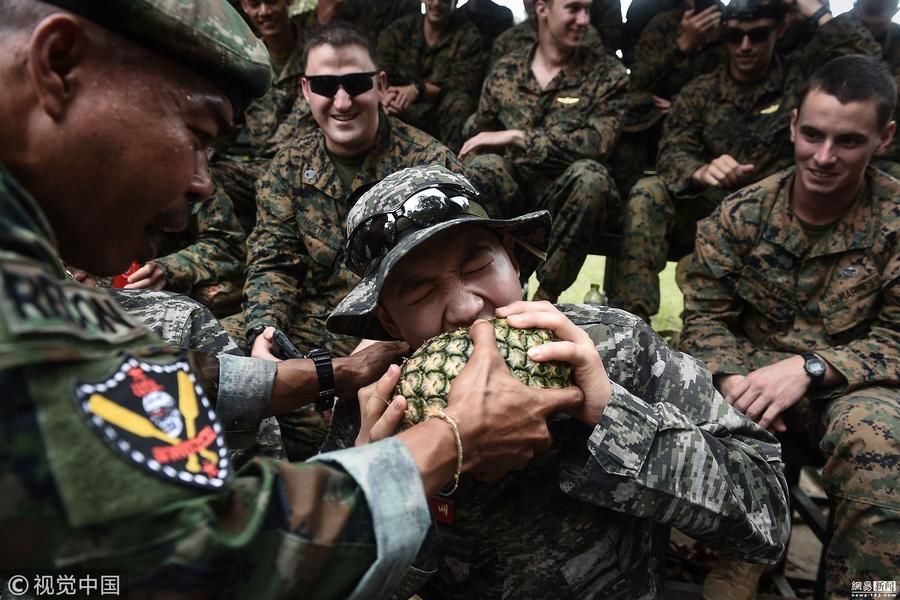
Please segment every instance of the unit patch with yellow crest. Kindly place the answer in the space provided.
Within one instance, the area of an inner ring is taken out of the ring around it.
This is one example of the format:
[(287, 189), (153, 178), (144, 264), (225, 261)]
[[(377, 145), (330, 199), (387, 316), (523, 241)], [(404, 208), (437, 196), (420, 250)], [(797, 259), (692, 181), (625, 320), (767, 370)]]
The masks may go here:
[(85, 419), (107, 444), (123, 459), (165, 480), (211, 490), (221, 489), (229, 477), (230, 469), (221, 427), (206, 395), (184, 360), (168, 365), (150, 364), (126, 355), (121, 365), (108, 379), (93, 383), (79, 383), (75, 390), (77, 406)]

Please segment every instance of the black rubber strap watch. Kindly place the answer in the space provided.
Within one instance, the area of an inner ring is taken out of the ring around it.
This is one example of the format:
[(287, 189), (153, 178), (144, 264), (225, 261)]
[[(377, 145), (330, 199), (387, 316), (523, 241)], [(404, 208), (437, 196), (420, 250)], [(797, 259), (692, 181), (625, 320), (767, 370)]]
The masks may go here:
[(810, 387), (814, 389), (819, 387), (824, 379), (827, 369), (824, 360), (814, 353), (810, 352), (804, 352), (800, 355), (804, 358), (804, 369), (811, 382)]
[(307, 358), (313, 360), (316, 370), (319, 386), (319, 391), (318, 398), (315, 402), (315, 409), (320, 412), (332, 409), (334, 405), (335, 395), (334, 374), (330, 351), (323, 349), (317, 348), (312, 350), (307, 354)]

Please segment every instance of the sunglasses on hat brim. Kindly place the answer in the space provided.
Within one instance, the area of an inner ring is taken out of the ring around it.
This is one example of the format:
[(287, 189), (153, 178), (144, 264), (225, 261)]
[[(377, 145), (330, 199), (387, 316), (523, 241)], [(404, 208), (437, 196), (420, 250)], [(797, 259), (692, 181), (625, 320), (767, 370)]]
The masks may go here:
[(486, 219), (488, 215), (482, 206), (474, 200), (478, 195), (460, 185), (446, 183), (430, 185), (411, 194), (395, 209), (382, 212), (369, 217), (358, 225), (350, 235), (347, 244), (347, 257), (346, 262), (351, 271), (363, 276), (371, 272), (399, 241), (405, 232), (422, 229), (465, 215)]
[(331, 98), (335, 96), (340, 88), (343, 88), (348, 95), (352, 97), (362, 94), (371, 90), (374, 86), (374, 77), (379, 71), (371, 71), (367, 72), (355, 73), (340, 75), (320, 75), (304, 76), (308, 83), (310, 91), (318, 95)]

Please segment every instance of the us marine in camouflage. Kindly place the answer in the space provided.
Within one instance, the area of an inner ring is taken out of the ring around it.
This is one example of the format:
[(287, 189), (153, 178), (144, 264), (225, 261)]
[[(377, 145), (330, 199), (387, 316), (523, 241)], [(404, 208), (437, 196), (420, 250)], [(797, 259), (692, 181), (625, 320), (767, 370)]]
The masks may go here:
[(727, 401), (759, 424), (819, 449), (827, 460), (822, 476), (830, 500), (835, 529), (827, 548), (827, 598), (850, 598), (853, 581), (895, 580), (900, 566), (896, 540), (900, 539), (900, 495), (895, 482), (900, 478), (900, 233), (900, 182), (867, 165), (874, 153), (889, 144), (896, 125), (890, 121), (896, 99), (896, 87), (885, 66), (874, 58), (854, 56), (833, 60), (812, 76), (808, 91), (790, 120), (796, 167), (781, 171), (730, 196), (709, 218), (701, 221), (686, 290), (682, 349), (705, 361)]
[(315, 126), (300, 90), (299, 79), (303, 72), (303, 53), (306, 40), (324, 21), (320, 21), (320, 12), (323, 19), (344, 17), (339, 7), (328, 11), (324, 10), (334, 3), (322, 2), (322, 8), (291, 17), (288, 13), (288, 0), (241, 0), (241, 8), (256, 29), (267, 49), (276, 78), (268, 93), (250, 103), (243, 113), (244, 123), (234, 143), (217, 156), (214, 163), (215, 176), (233, 201), (240, 223), (246, 233), (252, 231), (256, 214), (255, 197), (255, 183), (267, 170), (273, 156), (282, 145), (313, 130)]
[(505, 6), (501, 6), (491, 0), (468, 0), (465, 5), (456, 10), (458, 15), (475, 25), (481, 35), (484, 52), (490, 52), (494, 39), (513, 26), (513, 16), (511, 10)]
[(714, 70), (727, 59), (727, 50), (719, 37), (720, 7), (717, 2), (698, 13), (694, 12), (694, 0), (687, 0), (683, 7), (660, 13), (651, 19), (641, 34), (634, 49), (634, 58), (631, 68), (628, 104), (621, 138), (616, 146), (612, 160), (613, 172), (621, 194), (626, 197), (634, 183), (649, 171), (654, 170), (663, 120), (670, 113), (672, 102), (683, 86), (696, 77)]
[[(473, 186), (463, 177), (438, 167), (421, 167), (395, 172), (363, 195), (348, 215), (348, 259), (362, 279), (328, 319), (332, 331), (376, 339), (403, 339), (416, 348), (429, 337), (475, 323), (471, 330), (494, 328), (478, 320), (504, 316), (514, 328), (540, 327), (551, 330), (561, 342), (534, 348), (528, 353), (535, 361), (560, 360), (573, 364), (576, 384), (586, 395), (583, 408), (551, 419), (554, 445), (522, 471), (500, 479), (489, 470), (480, 475), (491, 483), (464, 476), (455, 494), (434, 498), (437, 545), (426, 544), (403, 592), (409, 593), (433, 572), (421, 596), (451, 599), (496, 598), (522, 600), (556, 598), (646, 599), (656, 597), (656, 583), (649, 573), (651, 522), (658, 521), (678, 528), (727, 552), (771, 564), (782, 554), (789, 530), (785, 483), (780, 471), (780, 449), (774, 438), (725, 403), (713, 387), (711, 376), (701, 362), (673, 350), (640, 319), (619, 310), (582, 305), (568, 306), (522, 302), (518, 266), (546, 250), (551, 234), (549, 214), (544, 210), (506, 220), (488, 219)], [(360, 392), (361, 440), (390, 434), (402, 419), (405, 401), (398, 397), (387, 407), (401, 370), (393, 366), (380, 381)], [(509, 370), (502, 361), (483, 373), (482, 386), (500, 399), (511, 391), (493, 378)], [(383, 225), (386, 215), (411, 215), (412, 226), (394, 235)]]
[(501, 59), (493, 68), (484, 85), (477, 113), (472, 121), (471, 136), (460, 151), (460, 159), (466, 162), (466, 172), (482, 196), (491, 216), (515, 216), (539, 208), (549, 210), (554, 217), (554, 229), (547, 260), (537, 271), (540, 287), (535, 298), (553, 301), (575, 281), (596, 233), (614, 221), (619, 213), (619, 194), (604, 164), (618, 138), (624, 113), (627, 88), (627, 70), (615, 59), (582, 45), (588, 25), (589, 0), (566, 2), (539, 0), (534, 4), (541, 38), (535, 46), (521, 49)]
[(191, 204), (187, 228), (177, 233), (167, 232), (159, 237), (159, 252), (162, 256), (147, 263), (129, 276), (125, 288), (132, 289), (166, 290), (188, 295), (210, 308), (217, 317), (226, 317), (240, 311), (240, 302), (244, 279), (245, 247), (245, 234), (237, 219), (230, 197), (220, 188), (211, 197)]
[[(340, 263), (345, 239), (343, 229), (351, 194), (396, 170), (414, 164), (437, 164), (462, 169), (453, 154), (431, 137), (379, 111), (379, 94), (385, 86), (385, 75), (375, 67), (366, 37), (340, 24), (324, 28), (310, 40), (303, 87), (319, 129), (279, 151), (268, 174), (259, 183), (257, 225), (248, 240), (247, 280), (244, 292), (247, 345), (253, 356), (272, 357), (256, 343), (265, 326), (284, 330), (302, 353), (321, 347), (339, 356), (349, 354), (359, 340), (328, 334), (324, 319), (359, 279)], [(327, 428), (309, 412), (279, 418), (289, 457), (294, 460), (317, 451)], [(318, 83), (335, 75), (360, 76), (365, 90), (342, 87), (321, 91)]]
[[(900, 24), (894, 23), (892, 19), (897, 12), (898, 6), (897, 0), (857, 0), (854, 6), (853, 11), (870, 32), (881, 47), (881, 57), (887, 64), (896, 79), (900, 75)], [(896, 137), (887, 150), (873, 161), (878, 168), (887, 172), (895, 177), (900, 177), (900, 145)], [(895, 121), (898, 115), (895, 111)]]
[(462, 128), (465, 121), (475, 110), (484, 74), (486, 59), (479, 31), (469, 20), (455, 12), (456, 0), (426, 0), (424, 15), (410, 15), (395, 22), (379, 36), (377, 50), (379, 66), (387, 73), (388, 86), (382, 93), (382, 103), (388, 114), (395, 115), (404, 121), (429, 133), (456, 153), (462, 145)]
[[(532, 47), (538, 40), (536, 16), (534, 10), (534, 0), (523, 0), (527, 19), (504, 32), (495, 39), (491, 48), (488, 73), (499, 59), (523, 48)], [(592, 24), (585, 32), (582, 44), (591, 48), (601, 54), (607, 51), (600, 35)]]
[[(122, 594), (128, 596), (366, 598), (388, 597), (420, 547), (429, 521), (425, 497), (454, 478), (458, 442), (467, 449), (463, 471), (485, 469), (484, 458), (492, 456), (515, 469), (549, 443), (545, 420), (551, 412), (576, 409), (583, 399), (579, 390), (524, 391), (540, 413), (532, 416), (476, 389), (472, 374), (500, 356), (484, 343), (467, 376), (456, 381), (451, 406), (460, 424), (458, 434), (436, 420), (415, 427), (393, 440), (319, 457), (316, 462), (294, 465), (268, 460), (256, 460), (237, 476), (228, 460), (217, 411), (231, 399), (258, 400), (266, 411), (312, 398), (317, 388), (306, 359), (275, 363), (228, 355), (174, 354), (161, 339), (129, 318), (106, 293), (66, 280), (61, 261), (104, 275), (122, 272), (131, 261), (152, 259), (154, 230), (183, 227), (189, 201), (204, 200), (214, 192), (206, 161), (209, 144), (246, 99), (264, 94), (273, 75), (264, 49), (226, 0), (114, 0), (60, 0), (58, 5), (32, 0), (0, 0), (0, 80), (7, 84), (0, 100), (0, 153), (0, 427), (0, 457), (0, 526), (5, 534), (0, 561), (7, 570), (64, 569), (118, 570), (124, 573)], [(236, 365), (262, 366), (267, 378), (234, 377)], [(523, 420), (507, 431), (493, 425), (502, 414)], [(494, 416), (476, 429), (472, 425), (486, 410)]]
[(851, 53), (876, 54), (879, 48), (868, 32), (851, 13), (834, 18), (818, 0), (799, 0), (795, 6), (805, 18), (813, 20), (818, 28), (810, 43), (785, 58), (774, 52), (775, 42), (783, 24), (783, 7), (780, 0), (737, 0), (729, 4), (724, 13), (725, 29), (722, 34), (730, 59), (713, 72), (697, 78), (681, 90), (664, 125), (657, 162), (657, 176), (640, 179), (632, 189), (625, 209), (623, 250), (613, 282), (611, 297), (631, 312), (647, 319), (659, 310), (659, 276), (670, 253), (690, 253), (697, 221), (710, 213), (728, 193), (790, 165), (789, 114), (796, 105), (798, 93), (810, 73), (833, 57)]

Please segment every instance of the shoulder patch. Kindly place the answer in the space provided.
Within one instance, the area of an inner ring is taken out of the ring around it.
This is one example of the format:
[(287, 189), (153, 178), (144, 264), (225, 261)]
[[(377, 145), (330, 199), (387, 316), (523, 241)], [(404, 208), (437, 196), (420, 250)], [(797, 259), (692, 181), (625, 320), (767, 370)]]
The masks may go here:
[(21, 261), (5, 260), (0, 264), (0, 315), (12, 337), (28, 334), (58, 334), (74, 336), (86, 340), (100, 340), (115, 344), (131, 340), (146, 335), (147, 331), (136, 324), (106, 292), (87, 288), (74, 281), (64, 281), (56, 278), (40, 266)]
[(79, 383), (75, 389), (75, 398), (81, 415), (109, 446), (124, 460), (168, 481), (211, 490), (221, 489), (231, 473), (220, 425), (208, 399), (184, 360), (168, 365), (148, 364), (126, 355), (121, 365), (107, 380), (91, 383)]

